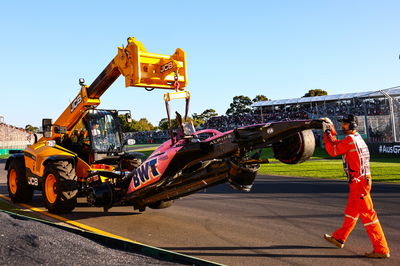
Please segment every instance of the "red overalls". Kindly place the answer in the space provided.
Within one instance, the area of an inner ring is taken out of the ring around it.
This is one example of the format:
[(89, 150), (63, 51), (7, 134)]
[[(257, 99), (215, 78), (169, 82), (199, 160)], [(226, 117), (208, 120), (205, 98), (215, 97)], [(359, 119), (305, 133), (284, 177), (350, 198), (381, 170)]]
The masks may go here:
[(386, 254), (390, 253), (385, 237), (376, 213), (373, 207), (372, 199), (370, 193), (372, 181), (371, 176), (369, 162), (370, 157), (368, 148), (361, 136), (357, 133), (348, 135), (341, 141), (337, 140), (335, 136), (325, 132), (324, 135), (324, 142), (326, 151), (332, 156), (343, 155), (343, 160), (344, 168), (349, 180), (349, 189), (348, 202), (345, 211), (344, 223), (341, 228), (335, 231), (332, 236), (336, 239), (345, 242), (347, 238), (355, 226), (359, 217), (364, 225), (367, 232), (373, 244), (374, 252), (379, 253)]

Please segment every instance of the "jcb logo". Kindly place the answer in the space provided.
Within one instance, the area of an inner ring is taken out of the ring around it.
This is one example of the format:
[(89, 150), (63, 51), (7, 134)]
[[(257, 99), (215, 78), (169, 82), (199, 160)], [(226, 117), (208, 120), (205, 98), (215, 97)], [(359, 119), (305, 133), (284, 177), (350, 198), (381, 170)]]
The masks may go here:
[(160, 73), (162, 73), (169, 70), (173, 68), (173, 62), (171, 61), (165, 64), (160, 67)]
[(71, 104), (71, 107), (70, 112), (72, 113), (82, 101), (82, 99), (81, 95), (78, 95)]
[(28, 184), (34, 186), (38, 186), (38, 178), (33, 177), (29, 177), (28, 180)]

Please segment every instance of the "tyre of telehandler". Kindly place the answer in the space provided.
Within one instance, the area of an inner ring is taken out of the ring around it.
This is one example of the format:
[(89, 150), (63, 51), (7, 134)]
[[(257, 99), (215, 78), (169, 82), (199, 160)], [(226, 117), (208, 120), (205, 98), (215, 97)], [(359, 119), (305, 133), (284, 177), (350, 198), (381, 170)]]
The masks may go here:
[(52, 213), (68, 213), (72, 211), (75, 207), (77, 203), (77, 198), (78, 192), (77, 188), (70, 188), (73, 190), (65, 190), (66, 184), (76, 183), (77, 178), (75, 174), (75, 169), (72, 163), (67, 161), (57, 161), (49, 163), (46, 167), (42, 185), (42, 195), (46, 208)]
[(25, 167), (24, 160), (18, 158), (12, 160), (8, 169), (7, 180), (8, 190), (9, 192), (9, 196), (14, 203), (26, 203), (32, 200), (34, 188), (28, 184), (25, 172)]

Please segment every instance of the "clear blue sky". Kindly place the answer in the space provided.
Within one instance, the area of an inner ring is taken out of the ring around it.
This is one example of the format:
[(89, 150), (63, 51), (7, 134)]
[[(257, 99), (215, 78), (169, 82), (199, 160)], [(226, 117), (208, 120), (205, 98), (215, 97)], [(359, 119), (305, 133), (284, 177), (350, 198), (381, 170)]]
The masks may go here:
[[(117, 53), (117, 47), (126, 43), (127, 37), (133, 36), (140, 40), (150, 52), (171, 54), (179, 47), (187, 51), (189, 86), (192, 96), (190, 113), (200, 113), (206, 109), (213, 108), (220, 114), (224, 114), (235, 95), (245, 95), (252, 98), (259, 94), (275, 99), (300, 97), (310, 89), (322, 88), (332, 94), (376, 90), (400, 85), (400, 1), (204, 1), (99, 1), (16, 1), (0, 1), (0, 115), (4, 116), (7, 123), (22, 127), (28, 124), (39, 126), (42, 118), (57, 118), (79, 91), (78, 79), (83, 76), (89, 85)], [(140, 88), (125, 88), (122, 77), (101, 98), (101, 108), (114, 109), (132, 109), (134, 119), (147, 118), (155, 125), (166, 115), (162, 97), (164, 90), (148, 92)], [(180, 104), (174, 104), (174, 108), (182, 108)]]

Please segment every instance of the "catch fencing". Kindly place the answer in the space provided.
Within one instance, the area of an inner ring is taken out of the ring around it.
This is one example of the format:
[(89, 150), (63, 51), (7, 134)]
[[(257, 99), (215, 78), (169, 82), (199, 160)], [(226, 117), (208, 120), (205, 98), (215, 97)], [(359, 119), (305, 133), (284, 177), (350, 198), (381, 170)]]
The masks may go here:
[(387, 90), (382, 90), (371, 93), (368, 97), (339, 100), (335, 102), (327, 103), (323, 106), (314, 106), (318, 111), (313, 113), (314, 117), (330, 117), (334, 123), (336, 128), (340, 130), (340, 122), (338, 122), (338, 118), (343, 115), (348, 114), (353, 114), (357, 117), (358, 131), (369, 143), (396, 143), (400, 142), (400, 96), (392, 97)]

